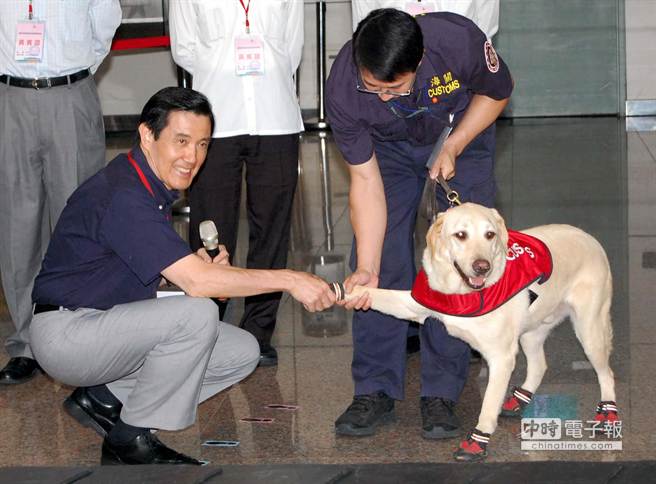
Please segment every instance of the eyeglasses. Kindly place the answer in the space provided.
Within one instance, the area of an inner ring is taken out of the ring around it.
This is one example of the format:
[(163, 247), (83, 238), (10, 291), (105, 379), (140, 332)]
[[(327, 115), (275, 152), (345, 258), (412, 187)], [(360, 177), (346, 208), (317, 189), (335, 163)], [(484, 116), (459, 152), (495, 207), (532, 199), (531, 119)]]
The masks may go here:
[(413, 92), (414, 88), (414, 84), (416, 77), (416, 71), (412, 79), (411, 88), (403, 92), (399, 92), (387, 90), (372, 90), (362, 87), (361, 82), (359, 70), (356, 77), (356, 90), (363, 93), (379, 95), (388, 95), (396, 97), (405, 97), (410, 96)]

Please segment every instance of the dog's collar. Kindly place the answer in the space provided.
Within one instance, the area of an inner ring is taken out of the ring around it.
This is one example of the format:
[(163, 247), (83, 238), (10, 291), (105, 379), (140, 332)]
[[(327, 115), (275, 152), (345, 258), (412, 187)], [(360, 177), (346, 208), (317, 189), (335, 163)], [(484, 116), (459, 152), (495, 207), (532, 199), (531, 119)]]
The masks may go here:
[(541, 240), (523, 233), (509, 230), (508, 247), (506, 257), (506, 268), (500, 280), (492, 286), (465, 294), (445, 294), (430, 288), (426, 274), (423, 269), (418, 274), (412, 289), (412, 297), (419, 303), (442, 314), (467, 317), (480, 316), (488, 313), (499, 307), (521, 291), (535, 282), (541, 284), (548, 280), (552, 271), (552, 260), (550, 251)]

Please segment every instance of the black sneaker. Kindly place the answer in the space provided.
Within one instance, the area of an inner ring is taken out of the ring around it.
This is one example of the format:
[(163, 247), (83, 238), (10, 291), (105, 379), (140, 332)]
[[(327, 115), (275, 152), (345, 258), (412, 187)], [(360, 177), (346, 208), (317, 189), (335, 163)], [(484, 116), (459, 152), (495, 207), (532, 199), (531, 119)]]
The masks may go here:
[(376, 393), (365, 395), (356, 395), (350, 405), (346, 410), (335, 422), (335, 430), (337, 435), (360, 436), (366, 436), (373, 435), (378, 427), (383, 424), (390, 423), (395, 421), (394, 407), (394, 400), (383, 392), (380, 391)]
[(456, 437), (460, 435), (460, 422), (454, 412), (455, 403), (449, 400), (438, 397), (421, 397), (420, 403), (422, 419), (422, 436), (427, 439), (443, 439)]

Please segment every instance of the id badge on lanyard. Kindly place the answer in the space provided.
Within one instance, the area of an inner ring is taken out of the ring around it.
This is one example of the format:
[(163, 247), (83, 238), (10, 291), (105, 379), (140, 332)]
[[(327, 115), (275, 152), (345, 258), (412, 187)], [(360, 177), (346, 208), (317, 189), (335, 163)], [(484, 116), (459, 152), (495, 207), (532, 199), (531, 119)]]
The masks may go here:
[(409, 15), (415, 16), (436, 11), (436, 6), (434, 1), (423, 1), (407, 1), (405, 4), (405, 10)]
[(14, 56), (14, 60), (22, 62), (40, 62), (43, 56), (45, 37), (45, 22), (35, 20), (33, 13), (32, 0), (29, 0), (27, 20), (17, 22), (16, 27), (16, 35)]
[(250, 31), (250, 26), (249, 13), (251, 0), (244, 4), (244, 0), (239, 0), (245, 14), (245, 35), (239, 36), (235, 38), (235, 63), (237, 76), (254, 75), (264, 75), (264, 43), (262, 37), (258, 35), (252, 35)]
[(260, 36), (256, 35), (246, 35), (235, 38), (235, 57), (236, 73), (238, 76), (251, 75), (264, 75), (264, 45)]

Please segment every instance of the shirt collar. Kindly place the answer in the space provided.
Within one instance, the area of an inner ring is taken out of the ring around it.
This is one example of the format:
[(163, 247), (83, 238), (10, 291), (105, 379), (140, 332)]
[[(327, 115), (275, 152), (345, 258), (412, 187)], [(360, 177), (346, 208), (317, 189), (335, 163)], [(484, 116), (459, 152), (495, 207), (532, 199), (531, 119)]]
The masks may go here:
[(176, 190), (169, 190), (159, 178), (155, 174), (152, 170), (141, 148), (137, 144), (131, 151), (134, 159), (143, 172), (146, 178), (150, 184), (157, 202), (162, 203), (169, 206), (179, 198), (179, 192)]
[(408, 104), (415, 105), (419, 103), (426, 94), (427, 87), (430, 87), (430, 81), (436, 74), (435, 69), (429, 57), (424, 53), (420, 65), (418, 66), (413, 87), (413, 93), (406, 98), (402, 98), (400, 99)]
[(418, 67), (417, 71), (417, 75), (414, 84), (415, 90), (419, 89), (425, 86), (428, 81), (429, 84), (431, 78), (436, 75), (436, 71), (430, 57), (425, 53), (423, 54), (422, 61)]

